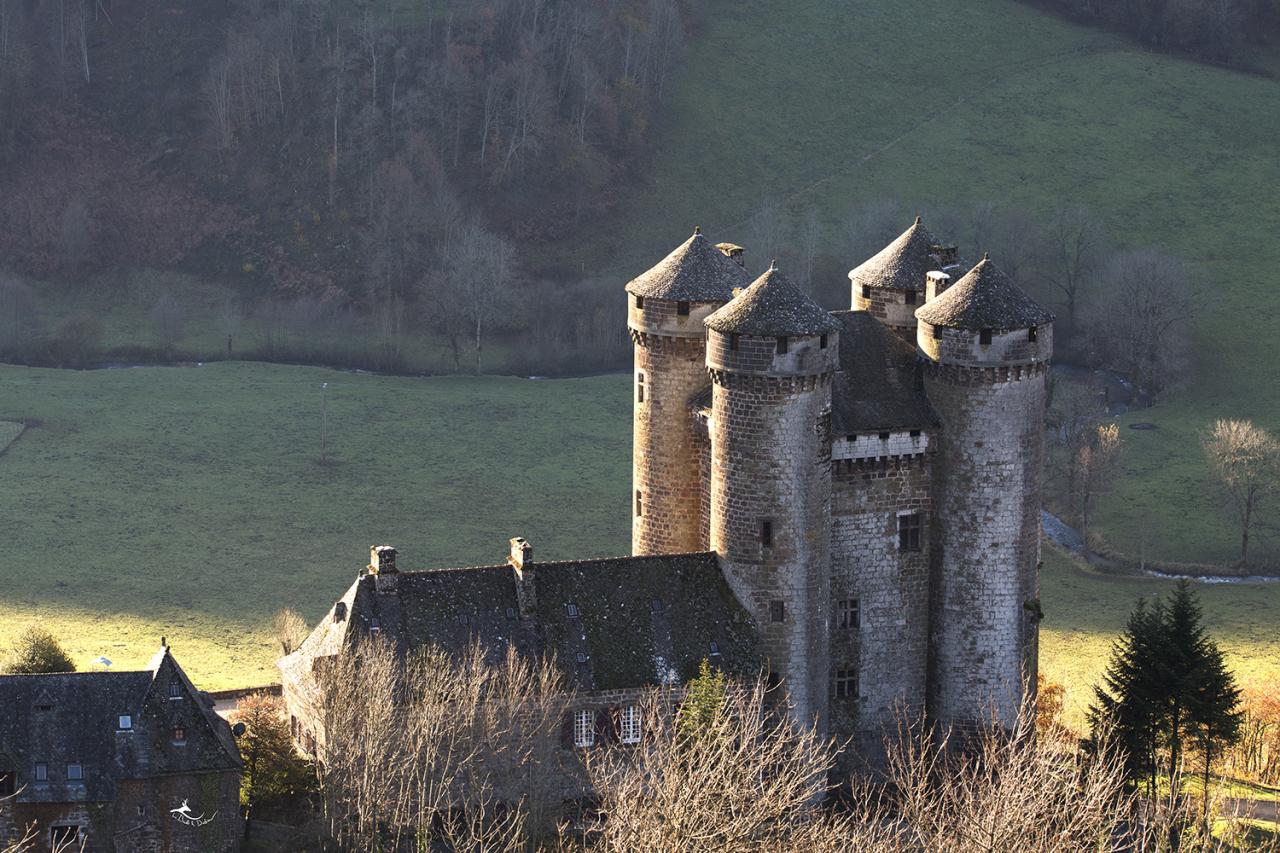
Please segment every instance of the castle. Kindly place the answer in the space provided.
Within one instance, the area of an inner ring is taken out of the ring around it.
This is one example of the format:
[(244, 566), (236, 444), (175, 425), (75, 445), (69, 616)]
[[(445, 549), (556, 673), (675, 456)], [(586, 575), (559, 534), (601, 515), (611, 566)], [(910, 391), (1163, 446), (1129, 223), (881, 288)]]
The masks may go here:
[(854, 763), (878, 764), (882, 735), (900, 713), (921, 714), (946, 727), (997, 718), (1010, 725), (1035, 681), (1037, 655), (1040, 482), (1044, 441), (1043, 416), (1053, 317), (1013, 284), (989, 258), (968, 269), (917, 220), (900, 238), (850, 272), (852, 309), (828, 313), (772, 266), (752, 282), (744, 267), (741, 248), (694, 234), (651, 269), (626, 284), (629, 329), (634, 344), (632, 557), (538, 564), (527, 541), (515, 538), (506, 564), (402, 573), (394, 549), (384, 545), (299, 650), (281, 661), (285, 697), (299, 741), (315, 749), (315, 721), (305, 717), (318, 663), (373, 633), (404, 645), (430, 642), (459, 648), (476, 638), (491, 648), (557, 655), (580, 697), (565, 728), (566, 748), (589, 748), (610, 720), (631, 720), (636, 696), (647, 685), (687, 680), (704, 658), (733, 673), (760, 674), (785, 690), (792, 715), (853, 744)]

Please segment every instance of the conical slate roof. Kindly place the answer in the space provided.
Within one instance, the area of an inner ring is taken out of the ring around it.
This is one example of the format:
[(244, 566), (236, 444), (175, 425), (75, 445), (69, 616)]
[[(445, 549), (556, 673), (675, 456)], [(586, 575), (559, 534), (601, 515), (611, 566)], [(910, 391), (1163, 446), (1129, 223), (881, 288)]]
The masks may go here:
[(817, 335), (836, 331), (840, 326), (833, 316), (792, 283), (776, 267), (772, 267), (730, 302), (707, 317), (705, 321), (706, 326), (722, 333), (734, 333), (765, 337)]
[(1054, 320), (1053, 315), (1042, 307), (1023, 291), (985, 255), (983, 260), (945, 292), (915, 312), (917, 319), (935, 326), (965, 329), (1012, 329), (1043, 325)]
[(916, 217), (914, 224), (879, 252), (849, 272), (849, 278), (857, 284), (878, 288), (921, 291), (925, 289), (926, 273), (938, 267), (930, 251), (936, 244), (934, 237), (922, 224), (920, 217)]
[(629, 282), (625, 288), (626, 292), (642, 297), (675, 301), (704, 302), (726, 302), (733, 298), (733, 289), (746, 286), (749, 278), (745, 270), (702, 236), (700, 229), (695, 229), (693, 235), (652, 268)]

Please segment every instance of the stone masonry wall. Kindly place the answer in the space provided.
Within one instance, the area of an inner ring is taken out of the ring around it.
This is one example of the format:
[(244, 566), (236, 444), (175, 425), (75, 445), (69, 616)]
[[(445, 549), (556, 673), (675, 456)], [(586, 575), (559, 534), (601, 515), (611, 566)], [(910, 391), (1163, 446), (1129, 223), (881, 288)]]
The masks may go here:
[(915, 310), (924, 304), (924, 292), (912, 291), (915, 300), (907, 302), (907, 291), (874, 287), (869, 289), (869, 298), (863, 296), (862, 286), (854, 280), (852, 290), (852, 310), (869, 312), (893, 331), (911, 342), (915, 341), (917, 320), (914, 315)]
[(942, 550), (933, 581), (933, 630), (930, 713), (942, 726), (990, 719), (993, 710), (1005, 725), (1014, 723), (1026, 678), (1034, 690), (1038, 605), (1039, 524), (1045, 390), (1044, 369), (1019, 370), (1020, 380), (990, 381), (991, 371), (933, 364), (926, 366), (925, 390), (944, 423), (938, 459), (938, 496), (934, 530)]
[[(884, 735), (895, 731), (900, 713), (916, 719), (925, 711), (929, 617), (929, 553), (932, 542), (928, 527), (933, 510), (931, 457), (923, 453), (895, 458), (847, 460), (834, 463), (832, 505), (831, 594), (834, 609), (830, 619), (832, 672), (851, 669), (858, 673), (858, 698), (831, 698), (831, 733), (839, 738), (853, 737), (852, 752), (841, 757), (843, 772), (884, 769)], [(920, 513), (922, 525), (919, 550), (900, 551), (898, 517), (905, 513)], [(843, 600), (857, 600), (857, 625), (841, 626), (837, 604)]]
[(1035, 329), (1035, 341), (1030, 340), (1030, 329), (993, 330), (991, 344), (981, 344), (980, 332), (973, 330), (935, 327), (921, 320), (916, 340), (921, 351), (934, 361), (960, 365), (985, 366), (1047, 363), (1052, 353), (1053, 341), (1052, 324)]
[[(831, 374), (796, 377), (761, 377), (724, 371), (708, 359), (715, 381), (713, 390), (710, 547), (720, 555), (729, 585), (758, 623), (771, 672), (783, 679), (797, 720), (826, 725), (829, 635), (826, 626), (830, 608), (829, 538), (831, 481), (830, 442)], [(771, 524), (770, 543), (764, 542), (763, 523)]]

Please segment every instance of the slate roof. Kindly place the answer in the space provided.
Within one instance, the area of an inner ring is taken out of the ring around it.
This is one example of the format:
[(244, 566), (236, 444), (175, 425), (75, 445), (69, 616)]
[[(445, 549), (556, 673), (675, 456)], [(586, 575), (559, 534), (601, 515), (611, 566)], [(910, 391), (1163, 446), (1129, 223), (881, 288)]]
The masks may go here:
[(409, 648), (432, 643), (460, 653), (476, 638), (497, 659), (509, 645), (530, 656), (553, 654), (573, 685), (582, 691), (628, 688), (686, 680), (696, 675), (700, 662), (707, 657), (729, 672), (755, 676), (763, 662), (755, 627), (728, 587), (714, 553), (527, 563), (526, 568), (536, 592), (536, 609), (531, 618), (521, 619), (514, 568), (505, 565), (361, 575), (343, 597), (348, 616), (337, 623), (332, 610), (297, 652), (281, 660), (281, 669), (309, 668), (316, 658), (336, 653), (368, 632), (376, 618), (380, 634)]
[(626, 292), (647, 298), (696, 302), (727, 302), (732, 298), (734, 289), (746, 286), (750, 278), (744, 269), (728, 257), (695, 229), (693, 235), (652, 268), (629, 282), (625, 288)]
[(932, 250), (938, 243), (917, 217), (913, 225), (879, 252), (849, 272), (849, 278), (857, 285), (865, 285), (876, 288), (924, 291), (927, 272), (940, 268)]
[(722, 333), (733, 333), (764, 337), (817, 335), (836, 331), (839, 327), (833, 317), (775, 267), (770, 268), (730, 302), (707, 317), (705, 321), (706, 326)]
[(941, 424), (928, 401), (920, 379), (920, 367), (914, 347), (891, 331), (871, 314), (864, 311), (840, 311), (832, 314), (841, 324), (839, 343), (839, 365), (832, 384), (832, 432), (837, 436), (896, 429), (931, 429)]
[(1021, 289), (986, 256), (977, 265), (942, 294), (914, 312), (917, 319), (936, 326), (974, 330), (987, 328), (996, 329), (1016, 329), (1042, 325), (1053, 321), (1054, 315), (1043, 308)]
[[(212, 702), (195, 689), (164, 648), (147, 670), (0, 676), (0, 771), (17, 771), (18, 802), (108, 802), (114, 799), (119, 780), (144, 778), (176, 772), (212, 772), (238, 770), (240, 761), (230, 729), (212, 710)], [(155, 744), (171, 737), (167, 714), (186, 714), (187, 743), (175, 760)], [(169, 680), (176, 677), (183, 686), (183, 701), (170, 703), (167, 695)], [(48, 783), (38, 785), (33, 778), (35, 764), (44, 763), (48, 769)], [(84, 779), (79, 783), (66, 779), (68, 764), (81, 764)], [(119, 715), (131, 715), (134, 727), (126, 732), (118, 731)]]

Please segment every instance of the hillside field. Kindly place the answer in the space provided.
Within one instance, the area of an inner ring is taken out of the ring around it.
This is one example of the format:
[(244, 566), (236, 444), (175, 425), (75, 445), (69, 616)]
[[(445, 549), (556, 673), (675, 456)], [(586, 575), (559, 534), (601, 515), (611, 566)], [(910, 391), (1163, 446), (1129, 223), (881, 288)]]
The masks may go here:
[[(1183, 390), (1158, 407), (1125, 419), (1155, 422), (1160, 429), (1142, 434), (1125, 430), (1127, 476), (1099, 507), (1096, 526), (1115, 546), (1159, 560), (1221, 562), (1234, 558), (1237, 539), (1208, 488), (1199, 438), (1214, 417), (1249, 417), (1280, 431), (1280, 396), (1269, 347), (1279, 315), (1280, 213), (1274, 190), (1280, 183), (1280, 81), (1147, 52), (1123, 37), (1071, 24), (1015, 0), (852, 0), (716, 0), (670, 91), (656, 136), (648, 185), (628, 201), (618, 219), (589, 229), (579, 247), (587, 266), (605, 267), (621, 282), (641, 271), (700, 225), (712, 238), (745, 244), (750, 265), (762, 270), (770, 259), (752, 251), (750, 216), (770, 197), (794, 226), (811, 207), (821, 216), (823, 252), (842, 256), (842, 218), (859, 204), (892, 198), (924, 212), (934, 205), (965, 206), (983, 202), (1040, 212), (1072, 204), (1089, 205), (1123, 246), (1159, 245), (1189, 261), (1199, 290), (1194, 321), (1197, 360)], [(1280, 550), (1271, 547), (1267, 561), (1280, 569)], [(846, 269), (864, 259), (848, 256)]]
[[(395, 378), (300, 367), (224, 363), (200, 367), (67, 371), (0, 366), (0, 419), (25, 418), (34, 424), (0, 459), (0, 647), (29, 622), (43, 623), (60, 636), (81, 668), (101, 654), (121, 668), (142, 666), (165, 635), (197, 682), (208, 690), (275, 681), (269, 619), (278, 608), (291, 605), (310, 621), (318, 618), (356, 576), (371, 544), (394, 543), (406, 568), (502, 563), (510, 536), (529, 537), (540, 559), (626, 554), (629, 546), (630, 407), (628, 378), (619, 375), (543, 382), (510, 378)], [(1042, 669), (1070, 687), (1070, 703), (1081, 704), (1135, 598), (1168, 588), (1168, 581), (1098, 576), (1052, 548), (1046, 551)], [(1243, 678), (1279, 678), (1280, 585), (1201, 587), (1209, 624)], [(327, 463), (321, 463), (322, 408), (327, 410)]]

